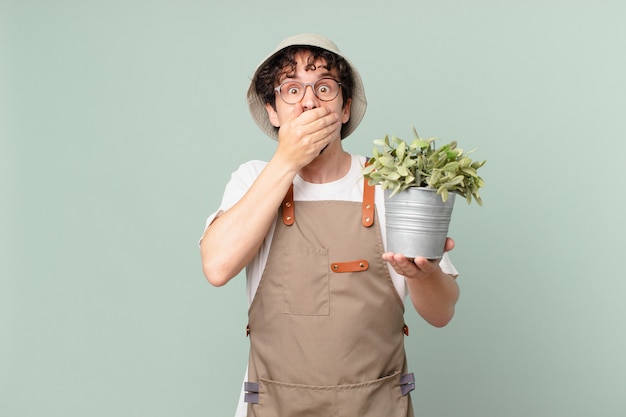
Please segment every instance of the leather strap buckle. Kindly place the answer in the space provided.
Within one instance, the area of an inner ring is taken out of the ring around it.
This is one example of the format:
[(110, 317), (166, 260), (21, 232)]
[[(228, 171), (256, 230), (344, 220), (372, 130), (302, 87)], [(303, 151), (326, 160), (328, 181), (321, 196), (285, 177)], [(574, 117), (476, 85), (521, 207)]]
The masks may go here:
[(354, 260), (356, 261), (342, 262), (335, 262), (331, 264), (331, 270), (336, 273), (353, 272), (358, 272), (367, 270), (369, 268), (369, 264), (367, 260)]
[[(365, 227), (370, 227), (374, 224), (375, 206), (375, 186), (370, 186), (367, 179), (364, 178), (363, 200), (362, 205), (362, 225)], [(368, 162), (370, 161), (366, 162), (366, 166), (370, 163)]]
[(294, 224), (295, 220), (294, 200), (293, 193), (293, 184), (291, 184), (289, 189), (282, 203), (282, 220), (285, 225), (290, 226)]

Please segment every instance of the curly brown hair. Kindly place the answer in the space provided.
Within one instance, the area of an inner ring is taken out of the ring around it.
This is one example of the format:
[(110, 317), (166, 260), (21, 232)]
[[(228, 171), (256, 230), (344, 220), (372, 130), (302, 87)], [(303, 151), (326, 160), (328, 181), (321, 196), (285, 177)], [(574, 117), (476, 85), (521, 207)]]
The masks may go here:
[(276, 110), (276, 96), (274, 88), (279, 84), (281, 75), (294, 73), (296, 65), (295, 55), (300, 52), (309, 52), (308, 65), (313, 66), (316, 61), (323, 59), (326, 63), (327, 69), (336, 73), (342, 88), (343, 106), (345, 106), (347, 102), (352, 96), (354, 81), (352, 70), (350, 66), (345, 59), (334, 53), (318, 47), (312, 46), (296, 46), (298, 45), (285, 48), (273, 56), (269, 58), (265, 64), (257, 70), (255, 77), (252, 81), (257, 94), (262, 98), (265, 103), (269, 103)]

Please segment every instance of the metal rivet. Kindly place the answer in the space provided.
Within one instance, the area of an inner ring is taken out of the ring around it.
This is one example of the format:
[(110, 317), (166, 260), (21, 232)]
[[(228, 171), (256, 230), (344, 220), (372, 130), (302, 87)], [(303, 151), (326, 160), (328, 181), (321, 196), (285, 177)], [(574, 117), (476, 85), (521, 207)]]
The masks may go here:
[(335, 269), (335, 270), (339, 268), (339, 266), (337, 265), (333, 265), (333, 269)]
[(289, 221), (293, 218), (291, 216), (287, 216), (286, 219), (287, 220)]
[(366, 209), (370, 209), (371, 207), (370, 203), (369, 205), (368, 203), (365, 207)]
[(285, 207), (289, 208), (290, 206), (291, 208), (291, 203), (290, 202), (286, 202), (285, 205)]
[(366, 267), (365, 266), (363, 262), (362, 262), (358, 265), (362, 268)]
[(370, 220), (370, 217), (366, 217), (365, 220), (367, 222), (371, 221)]

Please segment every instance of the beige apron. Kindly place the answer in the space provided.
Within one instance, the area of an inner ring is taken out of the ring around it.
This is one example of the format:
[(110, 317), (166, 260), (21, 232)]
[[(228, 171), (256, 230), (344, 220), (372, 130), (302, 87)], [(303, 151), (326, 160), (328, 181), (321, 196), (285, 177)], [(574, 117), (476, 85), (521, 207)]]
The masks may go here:
[(413, 417), (409, 393), (414, 387), (413, 374), (407, 374), (403, 337), (407, 330), (403, 320), (404, 307), (381, 257), (383, 246), (378, 225), (371, 227), (375, 219), (373, 188), (365, 185), (363, 203), (343, 201), (298, 201), (294, 207), (292, 187), (283, 202), (281, 218), (277, 223), (267, 263), (249, 312), (249, 335), (251, 345), (245, 399), (248, 404), (248, 417)]

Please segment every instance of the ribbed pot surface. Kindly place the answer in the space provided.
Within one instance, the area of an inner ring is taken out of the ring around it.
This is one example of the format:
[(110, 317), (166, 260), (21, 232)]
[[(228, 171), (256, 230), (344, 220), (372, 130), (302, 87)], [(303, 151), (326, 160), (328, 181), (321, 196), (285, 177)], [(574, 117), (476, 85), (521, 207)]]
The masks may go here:
[(413, 258), (421, 256), (430, 259), (438, 259), (443, 256), (445, 243), (447, 236), (456, 194), (450, 193), (446, 202), (442, 202), (441, 197), (437, 194), (435, 189), (412, 187), (390, 198), (391, 190), (385, 190), (385, 207), (387, 250), (391, 252), (403, 254), (408, 257)]

